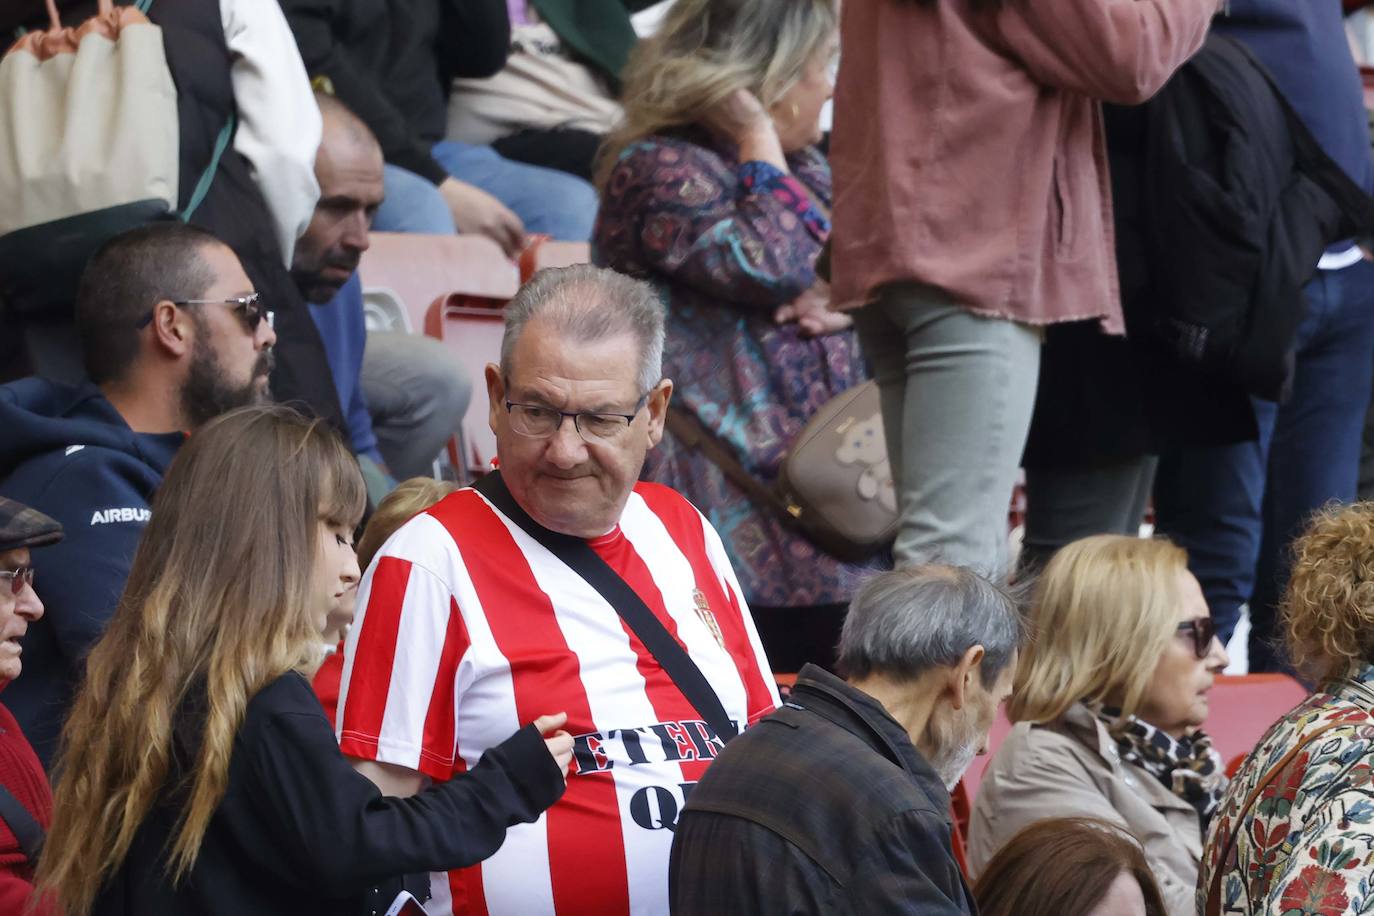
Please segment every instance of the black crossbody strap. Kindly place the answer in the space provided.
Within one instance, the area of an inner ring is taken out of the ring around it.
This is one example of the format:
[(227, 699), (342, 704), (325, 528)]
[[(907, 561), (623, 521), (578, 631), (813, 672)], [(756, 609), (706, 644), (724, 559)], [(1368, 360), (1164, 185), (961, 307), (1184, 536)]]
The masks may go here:
[(4, 786), (0, 784), (0, 820), (4, 821), (14, 835), (28, 863), (35, 866), (44, 838), (44, 831), (18, 799)]
[(1237, 41), (1236, 45), (1249, 59), (1270, 86), (1286, 118), (1299, 161), (1310, 169), (1309, 177), (1331, 196), (1346, 217), (1356, 224), (1358, 233), (1363, 237), (1374, 231), (1374, 202), (1366, 191), (1354, 180), (1327, 154), (1288, 99), (1270, 72), (1249, 49)]
[(723, 741), (731, 740), (738, 732), (716, 693), (688, 654), (625, 580), (581, 539), (552, 531), (538, 524), (513, 499), (498, 470), (483, 476), (473, 488), (529, 535), (585, 580), (611, 605), (653, 656), (690, 703)]

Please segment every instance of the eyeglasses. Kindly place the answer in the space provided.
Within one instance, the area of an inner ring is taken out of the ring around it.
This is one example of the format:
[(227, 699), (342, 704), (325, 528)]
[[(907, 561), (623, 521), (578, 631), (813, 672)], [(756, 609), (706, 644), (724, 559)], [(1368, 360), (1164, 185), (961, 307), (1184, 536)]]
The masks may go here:
[(1211, 617), (1204, 617), (1187, 621), (1178, 625), (1177, 632), (1181, 634), (1186, 632), (1190, 633), (1193, 641), (1193, 647), (1196, 657), (1201, 660), (1207, 658), (1211, 650), (1212, 641), (1218, 635), (1215, 623)]
[(560, 428), (565, 418), (571, 418), (577, 431), (585, 443), (602, 443), (616, 439), (626, 431), (647, 402), (648, 391), (637, 402), (633, 413), (627, 414), (600, 412), (566, 412), (547, 407), (518, 403), (506, 400), (504, 404), (511, 418), (511, 427), (517, 434), (530, 438), (549, 438)]
[[(248, 295), (219, 300), (199, 299), (169, 300), (174, 305), (181, 307), (196, 305), (229, 305), (243, 319), (251, 333), (255, 333), (263, 320), (267, 321), (269, 327), (274, 327), (274, 312), (267, 309), (261, 298), (260, 294), (256, 292)], [(151, 310), (134, 326), (141, 330), (152, 322), (155, 312)]]
[(34, 568), (30, 565), (6, 571), (0, 571), (0, 579), (9, 579), (11, 588), (12, 594), (17, 595), (21, 593), (25, 585), (32, 586), (34, 578)]

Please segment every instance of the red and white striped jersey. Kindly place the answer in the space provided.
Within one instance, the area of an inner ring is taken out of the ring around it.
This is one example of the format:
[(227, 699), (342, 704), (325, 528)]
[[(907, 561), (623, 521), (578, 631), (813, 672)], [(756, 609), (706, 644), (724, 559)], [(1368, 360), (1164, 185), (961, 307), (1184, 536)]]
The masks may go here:
[[(515, 826), (496, 855), (478, 866), (432, 877), (431, 914), (667, 914), (669, 855), (675, 821), (686, 797), (722, 743), (599, 592), (470, 488), (453, 494), (402, 527), (384, 546), (360, 583), (358, 614), (347, 641), (336, 726), (344, 754), (417, 769), (435, 780), (446, 780), (475, 764), (482, 754), (540, 715), (567, 711), (576, 755), (564, 797), (534, 824)], [(775, 708), (779, 697), (745, 602), (718, 535), (687, 500), (663, 485), (637, 484), (616, 530), (588, 543), (627, 581), (691, 656), (737, 724), (752, 723)]]

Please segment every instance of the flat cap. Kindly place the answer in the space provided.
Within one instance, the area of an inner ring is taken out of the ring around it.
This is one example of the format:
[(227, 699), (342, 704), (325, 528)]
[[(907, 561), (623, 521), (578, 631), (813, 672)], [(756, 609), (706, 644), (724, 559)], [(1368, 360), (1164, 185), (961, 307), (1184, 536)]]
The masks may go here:
[(62, 525), (43, 513), (8, 498), (0, 497), (0, 552), (27, 547), (38, 547), (59, 541), (63, 535)]

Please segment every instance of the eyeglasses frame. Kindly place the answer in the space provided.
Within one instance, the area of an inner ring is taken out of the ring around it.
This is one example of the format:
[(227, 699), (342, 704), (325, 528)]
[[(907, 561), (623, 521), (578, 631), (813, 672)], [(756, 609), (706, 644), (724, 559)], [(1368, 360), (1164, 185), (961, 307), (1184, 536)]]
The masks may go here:
[(579, 418), (583, 416), (614, 417), (625, 420), (625, 429), (628, 429), (635, 419), (647, 404), (648, 400), (654, 389), (651, 388), (640, 396), (632, 413), (626, 414), (609, 411), (586, 411), (568, 412), (541, 405), (516, 402), (506, 399), (504, 404), (509, 416), (514, 407), (551, 411), (559, 415), (558, 421), (548, 434), (540, 436), (521, 432), (512, 428), (517, 434), (529, 439), (548, 439), (557, 434), (566, 418), (572, 418), (575, 430), (584, 443), (601, 442), (606, 441), (601, 439), (589, 440), (580, 427)]
[(25, 585), (32, 587), (35, 571), (32, 565), (17, 567), (11, 570), (0, 570), (0, 579), (9, 579), (11, 584), (11, 593), (17, 597), (22, 592)]

